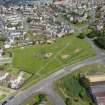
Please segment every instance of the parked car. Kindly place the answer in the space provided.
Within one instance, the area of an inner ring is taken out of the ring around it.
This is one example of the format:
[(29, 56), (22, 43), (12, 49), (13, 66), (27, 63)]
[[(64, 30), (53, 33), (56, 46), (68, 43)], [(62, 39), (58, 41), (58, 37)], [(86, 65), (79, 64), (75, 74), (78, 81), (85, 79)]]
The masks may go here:
[(7, 103), (7, 101), (4, 101), (2, 104), (2, 105), (6, 105)]

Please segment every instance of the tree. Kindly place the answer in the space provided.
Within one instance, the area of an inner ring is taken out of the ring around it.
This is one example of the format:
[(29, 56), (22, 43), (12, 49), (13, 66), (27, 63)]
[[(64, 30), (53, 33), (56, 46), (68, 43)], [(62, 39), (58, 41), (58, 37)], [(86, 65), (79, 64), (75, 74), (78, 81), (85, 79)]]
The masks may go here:
[(105, 49), (105, 37), (100, 37), (94, 40), (95, 42), (100, 48)]
[(27, 20), (28, 24), (29, 23), (33, 20), (31, 17), (28, 17)]
[(97, 18), (101, 18), (101, 10), (102, 6), (100, 5), (98, 5), (96, 9), (96, 15), (95, 13), (96, 17)]
[(2, 36), (0, 36), (0, 40), (1, 42), (5, 42), (6, 40), (6, 38)]
[(86, 98), (84, 97), (85, 95), (85, 91), (83, 90), (82, 89), (79, 93), (79, 95), (82, 100)]
[(88, 79), (83, 76), (83, 77), (80, 78), (79, 81), (82, 86), (86, 89), (88, 90), (90, 85), (90, 83)]
[(93, 38), (94, 40), (95, 37), (99, 37), (101, 33), (100, 31), (96, 30), (93, 29), (91, 33), (87, 34), (88, 39), (89, 38)]
[(66, 105), (72, 105), (72, 98), (70, 97), (68, 98), (66, 98), (65, 101)]
[(80, 33), (77, 37), (81, 39), (84, 39), (85, 37), (84, 33)]
[(94, 30), (89, 34), (87, 35), (88, 37), (93, 39), (97, 46), (98, 46), (103, 49), (105, 49), (105, 28), (102, 29), (104, 30), (98, 31), (99, 30)]
[(39, 101), (39, 102), (43, 102), (41, 101), (46, 100), (46, 98), (45, 94), (40, 94), (38, 95)]

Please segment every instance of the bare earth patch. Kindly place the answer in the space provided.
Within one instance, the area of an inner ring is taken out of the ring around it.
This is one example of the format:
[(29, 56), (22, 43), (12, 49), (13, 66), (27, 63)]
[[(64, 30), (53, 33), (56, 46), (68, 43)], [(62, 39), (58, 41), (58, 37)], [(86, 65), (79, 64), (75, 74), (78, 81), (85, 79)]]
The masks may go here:
[(82, 50), (79, 48), (75, 50), (75, 53), (78, 53)]
[(49, 58), (54, 54), (50, 52), (48, 54), (47, 52), (44, 56), (45, 58)]
[(21, 49), (24, 49), (24, 47), (21, 47)]
[(63, 55), (61, 57), (62, 59), (66, 59), (70, 56), (67, 54)]

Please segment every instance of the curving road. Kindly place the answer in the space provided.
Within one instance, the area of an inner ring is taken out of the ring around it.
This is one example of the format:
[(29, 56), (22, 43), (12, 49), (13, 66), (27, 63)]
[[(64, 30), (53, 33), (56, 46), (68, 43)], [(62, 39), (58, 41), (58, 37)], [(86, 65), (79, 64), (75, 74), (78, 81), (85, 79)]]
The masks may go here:
[[(97, 56), (93, 58), (90, 58), (81, 62), (79, 62), (75, 64), (68, 66), (67, 66), (56, 72), (50, 75), (46, 78), (40, 81), (27, 89), (23, 91), (18, 93), (12, 100), (9, 100), (10, 96), (5, 99), (6, 102), (7, 100), (7, 104), (4, 105), (19, 105), (26, 99), (32, 95), (36, 93), (41, 91), (44, 92), (50, 96), (54, 104), (55, 105), (65, 105), (65, 104), (61, 97), (53, 90), (52, 85), (54, 81), (58, 80), (68, 74), (79, 69), (80, 68), (87, 65), (98, 63), (105, 64), (105, 54), (99, 49), (98, 49), (90, 39), (86, 38), (86, 41), (88, 41), (96, 52)], [(0, 105), (2, 105), (1, 103)]]
[[(86, 42), (87, 40), (91, 45), (93, 49), (95, 49), (97, 56), (93, 58), (90, 58), (81, 62), (79, 62), (75, 64), (68, 66), (67, 66), (56, 72), (50, 75), (44, 79), (35, 84), (27, 89), (23, 91), (18, 93), (12, 100), (9, 100), (10, 97), (8, 97), (4, 100), (7, 101), (7, 104), (4, 105), (19, 105), (26, 99), (32, 95), (36, 93), (41, 91), (44, 92), (50, 96), (54, 104), (55, 105), (65, 105), (65, 104), (61, 97), (53, 90), (52, 86), (54, 81), (58, 80), (68, 74), (74, 71), (79, 70), (79, 68), (80, 68), (87, 65), (94, 64), (98, 63), (105, 64), (105, 53), (94, 45), (94, 44), (90, 39), (86, 38)], [(79, 30), (81, 30), (80, 28)], [(1, 103), (0, 105), (2, 105)], [(76, 29), (77, 31), (77, 28)]]
[(81, 62), (79, 62), (75, 64), (65, 67), (62, 69), (50, 75), (46, 78), (40, 81), (27, 89), (23, 91), (18, 93), (12, 100), (9, 100), (9, 98), (6, 99), (8, 103), (5, 105), (20, 105), (22, 102), (33, 94), (34, 94), (40, 91), (44, 91), (48, 93), (52, 98), (54, 102), (54, 105), (65, 105), (63, 101), (59, 96), (59, 95), (56, 94), (51, 88), (54, 81), (58, 80), (68, 74), (79, 69), (80, 68), (87, 65), (98, 63), (104, 62), (105, 60), (105, 55), (99, 55), (93, 58), (88, 59)]

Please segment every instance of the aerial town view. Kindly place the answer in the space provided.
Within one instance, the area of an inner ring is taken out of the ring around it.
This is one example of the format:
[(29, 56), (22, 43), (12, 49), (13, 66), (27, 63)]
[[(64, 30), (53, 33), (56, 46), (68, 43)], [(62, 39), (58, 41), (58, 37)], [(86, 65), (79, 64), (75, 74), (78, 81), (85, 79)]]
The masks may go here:
[(105, 105), (105, 0), (0, 0), (0, 105)]

